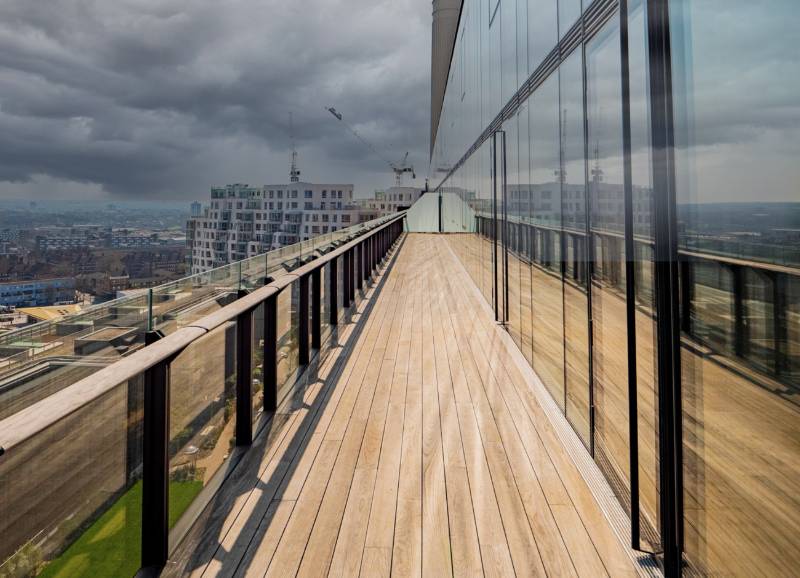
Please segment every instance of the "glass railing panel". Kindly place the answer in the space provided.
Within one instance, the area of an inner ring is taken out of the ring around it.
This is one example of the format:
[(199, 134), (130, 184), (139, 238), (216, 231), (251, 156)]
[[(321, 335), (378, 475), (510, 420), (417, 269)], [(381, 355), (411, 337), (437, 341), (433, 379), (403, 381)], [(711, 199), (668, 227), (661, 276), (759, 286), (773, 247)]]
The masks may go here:
[(344, 294), (345, 266), (345, 259), (341, 256), (336, 258), (337, 264), (337, 304), (338, 318), (341, 323), (344, 313), (344, 309), (345, 299)]
[(239, 270), (240, 279), (239, 288), (244, 291), (251, 292), (256, 289), (263, 286), (265, 278), (267, 266), (267, 258), (268, 254), (264, 254), (255, 256), (240, 262), (240, 272)]
[(277, 376), (278, 404), (289, 391), (294, 383), (299, 365), (298, 316), (299, 290), (299, 283), (295, 282), (282, 290), (277, 297), (277, 315), (278, 319), (277, 328)]
[(235, 443), (236, 342), (236, 321), (231, 321), (220, 326), (193, 342), (170, 365), (170, 388), (169, 401), (170, 421), (169, 444), (169, 488), (170, 528), (176, 525), (201, 492), (227, 464), (227, 459)]
[(142, 295), (124, 300), (117, 300), (84, 314), (68, 317), (51, 323), (35, 325), (13, 335), (6, 335), (0, 345), (0, 418), (10, 415), (66, 387), (144, 346), (147, 326), (147, 295)]
[(141, 485), (143, 380), (140, 376), (132, 380), (121, 383), (94, 400), (6, 452), (0, 460), (0, 576), (19, 577), (25, 576), (70, 577), (75, 576), (132, 577), (140, 567), (141, 551)]
[(240, 286), (240, 267), (238, 262), (154, 288), (152, 294), (152, 315), (151, 328), (169, 334), (210, 314), (235, 300)]
[(320, 309), (321, 313), (321, 358), (330, 350), (330, 340), (333, 327), (330, 323), (331, 317), (331, 308), (329, 291), (329, 287), (331, 272), (331, 265), (328, 263), (322, 267), (321, 274), (321, 281), (320, 293), (321, 305)]
[[(330, 232), (307, 241), (146, 290), (135, 296), (122, 298), (93, 306), (80, 313), (56, 321), (38, 324), (0, 336), (0, 416), (9, 415), (69, 385), (144, 346), (146, 331), (154, 331), (169, 334), (218, 310), (236, 299), (240, 289), (252, 291), (263, 285), (265, 274), (277, 279), (299, 263), (298, 259), (320, 254), (320, 248), (339, 246), (356, 237), (357, 233), (371, 230), (392, 219), (395, 215), (388, 215), (369, 222)], [(339, 275), (343, 275), (343, 260), (340, 258)], [(341, 285), (338, 299), (344, 297)]]
[(265, 306), (263, 303), (254, 310), (252, 324), (253, 328), (251, 346), (252, 355), (251, 360), (252, 376), (251, 374), (252, 392), (252, 413), (253, 423), (256, 424), (262, 416), (264, 407), (264, 373), (263, 369), (264, 353), (265, 321)]

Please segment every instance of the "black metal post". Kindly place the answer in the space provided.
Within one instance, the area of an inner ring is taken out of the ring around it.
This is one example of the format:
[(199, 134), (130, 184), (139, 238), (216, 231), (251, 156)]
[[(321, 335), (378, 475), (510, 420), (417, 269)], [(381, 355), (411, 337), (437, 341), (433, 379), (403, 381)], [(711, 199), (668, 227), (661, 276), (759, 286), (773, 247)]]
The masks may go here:
[(355, 249), (351, 248), (348, 252), (349, 253), (348, 268), (347, 274), (348, 276), (348, 306), (353, 304), (355, 301), (355, 285), (354, 281), (355, 259)]
[(299, 282), (299, 300), (298, 323), (299, 353), (299, 365), (307, 365), (310, 359), (309, 348), (309, 275), (307, 274), (300, 277)]
[(350, 274), (350, 267), (351, 257), (350, 250), (346, 250), (343, 254), (343, 306), (346, 310), (350, 305), (350, 286), (352, 282), (352, 277)]
[(168, 555), (168, 483), (169, 461), (168, 447), (169, 425), (169, 363), (162, 361), (146, 371), (144, 378), (143, 446), (142, 519), (142, 541), (141, 564), (143, 568), (163, 568), (166, 563)]
[(237, 316), (236, 335), (236, 369), (237, 373), (236, 402), (236, 446), (246, 446), (252, 444), (252, 359), (253, 311), (249, 310)]
[(330, 269), (328, 293), (330, 317), (329, 322), (332, 326), (336, 326), (338, 323), (338, 265), (339, 259), (335, 258), (330, 261)]
[(363, 253), (362, 266), (362, 276), (365, 284), (369, 278), (370, 274), (369, 251), (370, 243), (368, 237), (361, 243), (361, 249)]
[(363, 290), (364, 270), (364, 265), (365, 261), (364, 256), (364, 242), (362, 241), (357, 245), (358, 251), (357, 270), (356, 274), (357, 286), (358, 290)]
[(441, 191), (438, 196), (438, 232), (443, 234), (442, 206), (442, 196)]
[(277, 308), (278, 294), (274, 294), (264, 302), (264, 346), (263, 353), (264, 411), (273, 411), (277, 410), (277, 348), (278, 314)]
[(369, 239), (369, 258), (370, 271), (375, 272), (375, 267), (378, 263), (378, 259), (377, 257), (378, 251), (377, 246), (375, 243), (375, 235), (373, 234)]
[(320, 266), (311, 273), (312, 286), (311, 307), (311, 347), (318, 350), (321, 349), (321, 274), (322, 270)]

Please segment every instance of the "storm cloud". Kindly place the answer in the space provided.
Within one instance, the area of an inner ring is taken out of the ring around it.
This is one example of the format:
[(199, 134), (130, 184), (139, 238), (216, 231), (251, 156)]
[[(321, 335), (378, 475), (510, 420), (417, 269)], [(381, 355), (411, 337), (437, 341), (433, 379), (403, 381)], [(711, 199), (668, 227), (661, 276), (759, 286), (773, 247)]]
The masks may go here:
[(427, 165), (429, 108), (430, 2), (423, 0), (300, 0), (292, 3), (273, 0), (55, 0), (51, 2), (4, 0), (0, 5), (0, 196), (52, 197), (61, 194), (124, 198), (205, 198), (210, 185), (229, 182), (272, 183), (287, 181), (291, 143), (288, 115), (291, 111), (303, 178), (314, 181), (354, 182), (361, 195), (391, 184), (389, 169), (324, 108), (332, 105), (388, 159), (400, 159), (406, 150), (421, 174)]

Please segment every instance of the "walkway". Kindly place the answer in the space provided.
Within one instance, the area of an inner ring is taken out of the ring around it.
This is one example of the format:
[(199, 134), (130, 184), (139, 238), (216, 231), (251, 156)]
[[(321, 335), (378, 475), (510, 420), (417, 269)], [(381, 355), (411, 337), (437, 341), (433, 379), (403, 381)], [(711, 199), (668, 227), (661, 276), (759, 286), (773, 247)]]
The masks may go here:
[(314, 380), (284, 406), (224, 487), (221, 494), (164, 571), (167, 575), (284, 577), (289, 576), (582, 576), (591, 577), (636, 575), (636, 568), (562, 446), (545, 412), (509, 353), (482, 299), (440, 235), (407, 235), (389, 267), (359, 306), (360, 323), (342, 326), (340, 347), (322, 363)]

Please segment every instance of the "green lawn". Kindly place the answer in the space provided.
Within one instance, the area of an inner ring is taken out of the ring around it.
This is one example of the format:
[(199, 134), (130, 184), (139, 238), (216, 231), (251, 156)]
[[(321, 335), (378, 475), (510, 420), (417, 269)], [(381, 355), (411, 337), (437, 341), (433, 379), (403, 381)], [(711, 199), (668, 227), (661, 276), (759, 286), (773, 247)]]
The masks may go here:
[[(142, 489), (142, 482), (138, 482), (124, 494), (72, 544), (57, 558), (47, 564), (39, 576), (49, 578), (71, 578), (81, 576), (119, 578), (133, 576), (140, 566)], [(170, 481), (169, 526), (173, 526), (203, 487), (201, 481), (176, 482)]]

